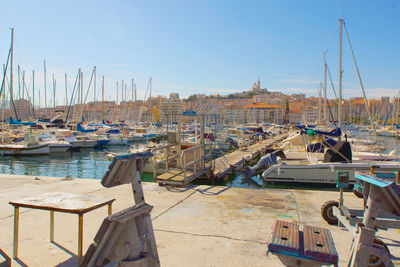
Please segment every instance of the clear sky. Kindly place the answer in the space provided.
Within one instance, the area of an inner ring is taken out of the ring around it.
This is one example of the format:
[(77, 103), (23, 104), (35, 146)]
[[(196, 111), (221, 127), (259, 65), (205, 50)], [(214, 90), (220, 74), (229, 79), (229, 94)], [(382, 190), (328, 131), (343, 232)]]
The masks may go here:
[[(29, 87), (32, 70), (35, 70), (35, 87), (43, 89), (43, 60), (46, 60), (48, 88), (54, 72), (57, 82), (57, 96), (59, 103), (65, 98), (64, 73), (69, 75), (71, 87), (78, 68), (83, 69), (86, 87), (93, 67), (97, 66), (97, 77), (105, 76), (107, 99), (116, 97), (116, 81), (126, 82), (135, 79), (140, 98), (143, 98), (149, 77), (153, 78), (153, 94), (169, 95), (173, 91), (184, 97), (197, 93), (208, 94), (225, 94), (248, 90), (260, 76), (262, 88), (285, 93), (304, 93), (317, 96), (319, 84), (323, 79), (323, 51), (327, 50), (327, 60), (336, 90), (338, 85), (339, 31), (338, 18), (344, 18), (351, 39), (368, 97), (392, 96), (397, 94), (400, 87), (400, 0), (382, 1), (304, 1), (264, 1), (206, 0), (188, 1), (182, 0), (144, 1), (2, 1), (0, 21), (0, 60), (5, 63), (10, 43), (10, 26), (15, 28), (14, 68), (18, 65), (27, 72), (26, 79)], [(361, 96), (361, 92), (345, 33), (343, 37), (343, 97)], [(328, 86), (328, 96), (333, 97), (332, 89)], [(96, 86), (100, 88), (100, 78)]]

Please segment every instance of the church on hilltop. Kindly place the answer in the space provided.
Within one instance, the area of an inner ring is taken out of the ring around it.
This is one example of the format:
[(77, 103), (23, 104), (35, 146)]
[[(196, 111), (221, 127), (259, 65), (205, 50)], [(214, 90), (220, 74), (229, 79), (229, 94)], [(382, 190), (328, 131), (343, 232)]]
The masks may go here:
[(260, 84), (260, 78), (259, 76), (257, 82), (254, 83), (253, 86), (249, 91), (250, 92), (258, 92), (265, 91), (266, 93), (267, 89), (261, 89)]

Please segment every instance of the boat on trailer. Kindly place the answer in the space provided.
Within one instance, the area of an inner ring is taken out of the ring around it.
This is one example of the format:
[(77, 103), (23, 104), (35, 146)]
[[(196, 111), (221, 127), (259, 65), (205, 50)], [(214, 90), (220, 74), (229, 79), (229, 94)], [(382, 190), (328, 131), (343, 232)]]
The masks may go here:
[(338, 175), (345, 173), (349, 176), (350, 185), (355, 183), (355, 171), (369, 172), (373, 167), (376, 173), (394, 177), (394, 172), (400, 169), (400, 162), (390, 161), (391, 162), (373, 161), (361, 161), (353, 162), (352, 157), (351, 144), (346, 141), (342, 141), (338, 142), (333, 146), (326, 141), (326, 137), (331, 137), (334, 135), (340, 136), (340, 129), (338, 128), (330, 132), (324, 132), (305, 128), (300, 131), (304, 134), (320, 135), (322, 139), (320, 145), (324, 147), (324, 154), (323, 161), (319, 161), (310, 157), (308, 164), (296, 162), (292, 164), (289, 161), (271, 165), (263, 172), (262, 176), (265, 181), (270, 182), (299, 183), (324, 184), (336, 184)]

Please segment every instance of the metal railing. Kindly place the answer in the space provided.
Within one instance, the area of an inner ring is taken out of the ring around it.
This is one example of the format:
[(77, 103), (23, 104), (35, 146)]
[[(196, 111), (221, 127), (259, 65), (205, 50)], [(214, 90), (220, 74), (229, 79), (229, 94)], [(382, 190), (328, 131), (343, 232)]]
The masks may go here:
[[(203, 149), (203, 145), (197, 145), (190, 148), (186, 149), (181, 152), (181, 157), (183, 162), (182, 167), (184, 175), (184, 179), (186, 180), (187, 174), (188, 169), (189, 171), (189, 167), (193, 166), (193, 173), (196, 174), (198, 169), (203, 170), (204, 166), (204, 158), (202, 154)], [(193, 160), (189, 162), (185, 162), (187, 161), (187, 155), (192, 152), (193, 154)], [(198, 163), (200, 163), (200, 167), (197, 167)]]
[[(158, 147), (151, 149), (151, 151), (154, 155), (152, 159), (153, 177), (156, 178), (157, 174), (157, 168), (159, 164), (165, 163), (166, 167), (166, 172), (168, 172), (169, 168), (169, 161), (174, 159), (178, 159), (178, 154), (172, 156), (168, 155), (170, 154), (169, 150), (171, 147), (178, 146), (175, 144), (169, 144), (171, 145), (167, 145)], [(162, 160), (157, 161), (157, 151), (161, 150), (164, 149), (164, 159)]]

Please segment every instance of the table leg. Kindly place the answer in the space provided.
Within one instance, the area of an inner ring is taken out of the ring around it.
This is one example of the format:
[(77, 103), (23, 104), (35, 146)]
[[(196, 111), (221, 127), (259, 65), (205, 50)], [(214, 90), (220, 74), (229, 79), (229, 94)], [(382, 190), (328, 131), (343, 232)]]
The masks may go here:
[(112, 203), (108, 204), (108, 215), (110, 216), (112, 213)]
[(14, 207), (14, 232), (13, 249), (13, 258), (17, 258), (18, 256), (18, 240), (19, 222), (19, 207)]
[(54, 211), (50, 211), (50, 242), (53, 242), (54, 240)]
[(79, 263), (82, 257), (83, 238), (83, 214), (79, 214), (78, 231), (78, 261)]

